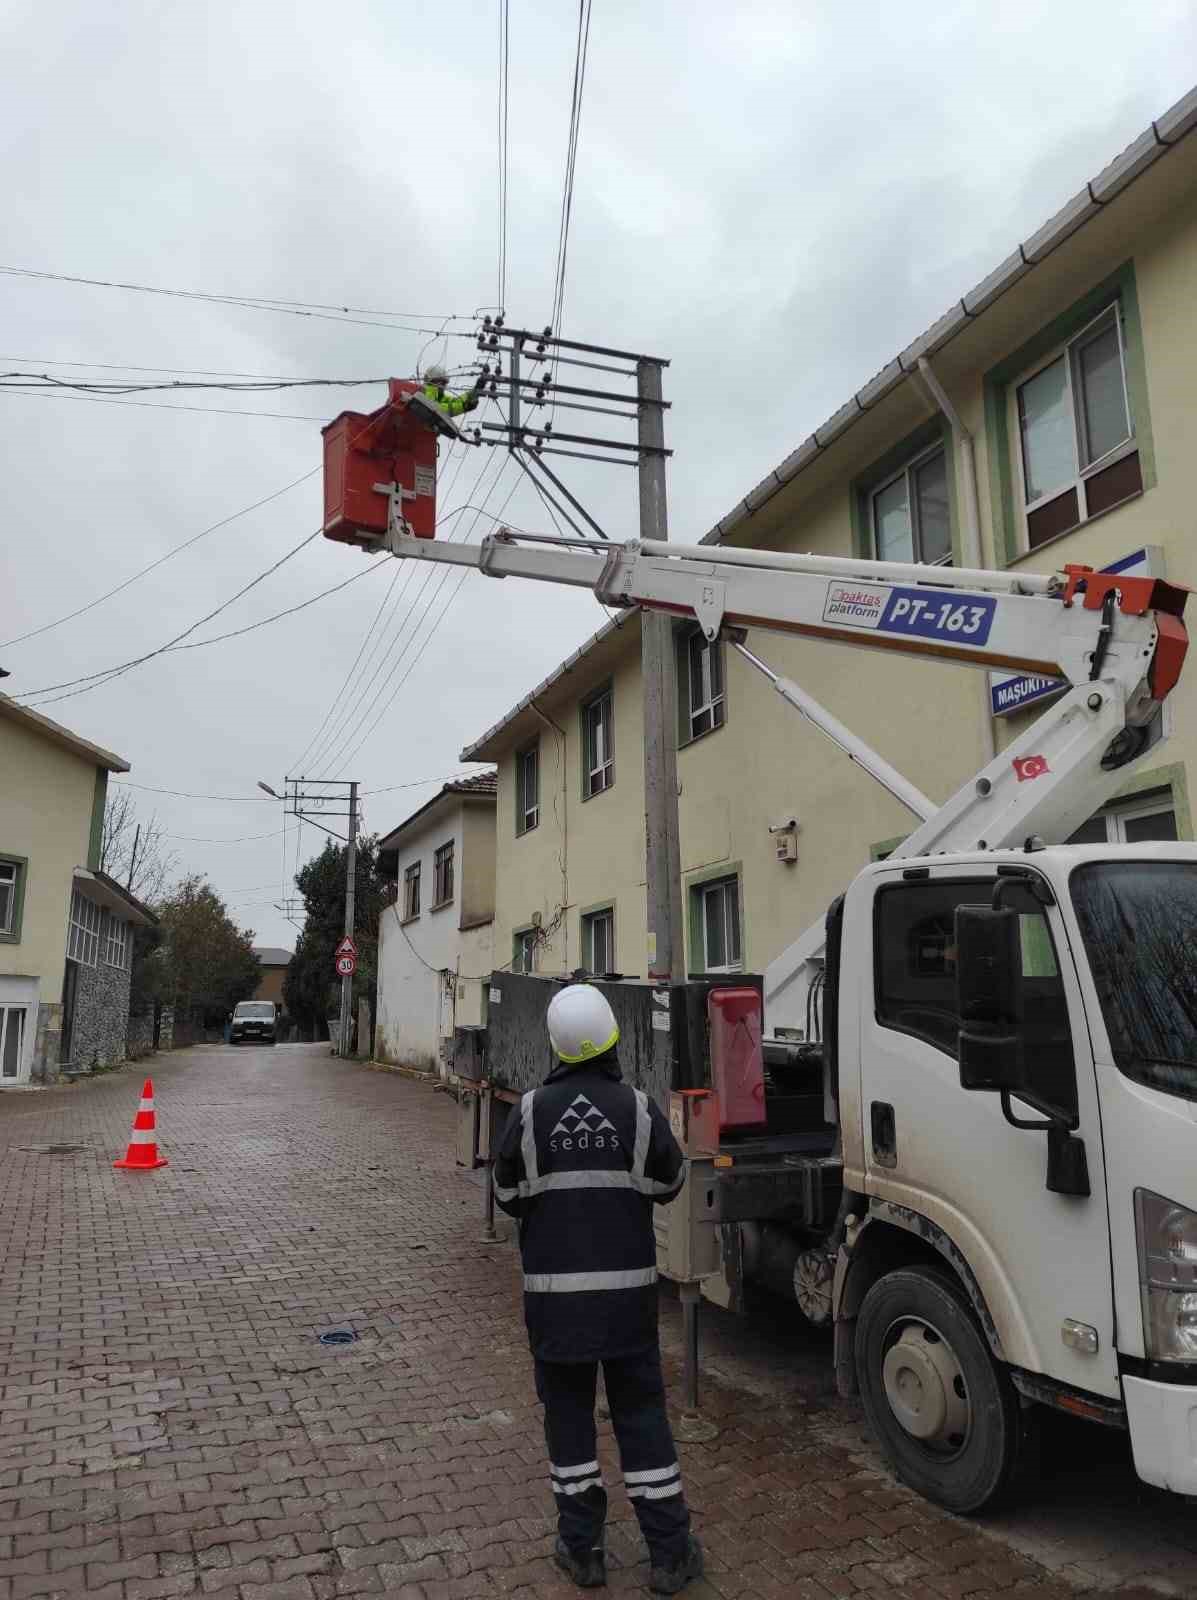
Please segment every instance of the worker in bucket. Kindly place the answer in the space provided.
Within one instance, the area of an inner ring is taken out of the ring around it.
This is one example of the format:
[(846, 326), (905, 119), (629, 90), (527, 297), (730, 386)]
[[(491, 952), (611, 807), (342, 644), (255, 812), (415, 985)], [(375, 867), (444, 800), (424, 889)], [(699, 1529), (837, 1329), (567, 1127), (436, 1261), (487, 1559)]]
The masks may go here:
[(422, 394), (425, 399), (434, 405), (446, 416), (455, 416), (475, 410), (479, 403), (480, 378), (474, 388), (462, 394), (453, 394), (448, 390), (449, 374), (444, 366), (438, 363), (428, 366), (424, 373)]
[(493, 1173), (498, 1206), (519, 1220), (525, 1311), (539, 1397), (543, 1403), (550, 1476), (559, 1514), (555, 1561), (582, 1588), (606, 1584), (605, 1525), (608, 1500), (597, 1458), (595, 1413), (597, 1372), (600, 1361), (625, 1484), (651, 1555), (650, 1588), (658, 1594), (676, 1594), (703, 1571), (702, 1549), (693, 1537), (665, 1402), (657, 1323), (657, 1271), (652, 1209), (677, 1197), (684, 1179), (683, 1156), (666, 1119), (648, 1095), (622, 1082), (617, 1053), (619, 1031), (609, 1002), (590, 984), (571, 984), (557, 992), (547, 1010), (548, 1035), (558, 1062), (543, 1084), (512, 1109)]

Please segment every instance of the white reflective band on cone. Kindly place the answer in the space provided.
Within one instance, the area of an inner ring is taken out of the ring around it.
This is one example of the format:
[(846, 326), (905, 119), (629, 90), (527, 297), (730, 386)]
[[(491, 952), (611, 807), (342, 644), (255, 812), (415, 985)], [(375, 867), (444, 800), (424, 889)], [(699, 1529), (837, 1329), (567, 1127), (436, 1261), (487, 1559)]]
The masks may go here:
[(154, 1144), (156, 1141), (155, 1130), (151, 1129), (147, 1130), (135, 1130), (131, 1132), (129, 1143), (134, 1145), (149, 1144)]

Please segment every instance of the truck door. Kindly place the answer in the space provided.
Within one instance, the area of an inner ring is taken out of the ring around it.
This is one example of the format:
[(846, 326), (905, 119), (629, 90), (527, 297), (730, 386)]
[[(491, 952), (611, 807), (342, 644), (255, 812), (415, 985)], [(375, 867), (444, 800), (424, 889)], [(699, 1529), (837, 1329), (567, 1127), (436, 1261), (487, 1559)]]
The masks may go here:
[[(1044, 908), (1027, 892), (1006, 901), (1020, 911), (1027, 1061), (1038, 1094), (1077, 1116), (1087, 1158), (1091, 1194), (1083, 1199), (1046, 1190), (1047, 1136), (1008, 1124), (997, 1094), (961, 1090), (957, 1063), (954, 914), (959, 903), (990, 903), (995, 876), (945, 867), (896, 868), (858, 883), (856, 894), (873, 892), (872, 906), (858, 902), (858, 915), (871, 923), (871, 963), (861, 978), (861, 1116), (867, 1192), (915, 1213), (916, 1229), (926, 1219), (965, 1257), (994, 1320), (1005, 1361), (1099, 1394), (1118, 1395), (1104, 1170), (1094, 1070), (1076, 972), (1057, 907)], [(1097, 1332), (1096, 1354), (1076, 1347), (1087, 1340), (1073, 1325)], [(1014, 1112), (1030, 1121), (1042, 1116), (1014, 1101)]]

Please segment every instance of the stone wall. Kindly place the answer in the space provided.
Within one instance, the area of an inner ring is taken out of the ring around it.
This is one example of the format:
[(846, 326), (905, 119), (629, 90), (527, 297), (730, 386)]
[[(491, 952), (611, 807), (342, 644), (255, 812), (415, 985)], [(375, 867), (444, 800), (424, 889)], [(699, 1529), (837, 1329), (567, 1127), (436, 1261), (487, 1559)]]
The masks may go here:
[(128, 1023), (127, 1046), (128, 1059), (136, 1060), (151, 1054), (154, 1049), (154, 1016), (151, 1010), (139, 1016), (131, 1016)]
[(78, 973), (71, 1047), (71, 1066), (77, 1071), (121, 1063), (126, 1059), (129, 1024), (130, 977), (129, 970), (100, 961), (94, 966), (80, 965)]

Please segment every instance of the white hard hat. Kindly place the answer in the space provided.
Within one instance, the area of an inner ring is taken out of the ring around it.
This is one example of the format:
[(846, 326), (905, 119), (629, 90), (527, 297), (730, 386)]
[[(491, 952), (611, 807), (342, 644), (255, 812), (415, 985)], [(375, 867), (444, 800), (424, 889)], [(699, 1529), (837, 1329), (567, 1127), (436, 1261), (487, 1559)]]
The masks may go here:
[(550, 1002), (547, 1013), (547, 1026), (553, 1049), (563, 1062), (576, 1063), (602, 1055), (619, 1041), (619, 1030), (610, 1004), (600, 991), (588, 984), (574, 984), (561, 989)]
[(424, 376), (426, 381), (442, 385), (447, 383), (449, 375), (444, 366), (439, 363), (435, 363), (426, 368)]

